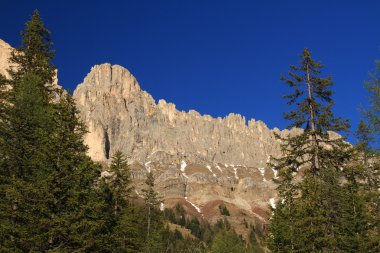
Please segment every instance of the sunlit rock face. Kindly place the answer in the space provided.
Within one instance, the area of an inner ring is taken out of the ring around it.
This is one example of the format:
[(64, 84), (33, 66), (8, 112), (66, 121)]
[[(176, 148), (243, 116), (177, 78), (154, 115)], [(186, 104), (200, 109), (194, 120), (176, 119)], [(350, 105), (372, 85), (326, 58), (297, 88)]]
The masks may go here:
[(84, 80), (74, 92), (74, 97), (81, 112), (81, 116), (90, 129), (85, 142), (90, 146), (90, 154), (96, 161), (105, 161), (117, 150), (121, 150), (135, 160), (141, 162), (151, 161), (170, 162), (179, 163), (182, 159), (191, 162), (202, 162), (212, 164), (232, 164), (256, 167), (265, 167), (269, 155), (278, 155), (280, 151), (278, 143), (270, 129), (262, 121), (249, 120), (248, 125), (245, 118), (237, 114), (230, 114), (224, 118), (213, 118), (208, 115), (201, 115), (193, 110), (186, 112), (177, 110), (174, 104), (161, 100), (156, 103), (150, 94), (142, 90), (133, 75), (126, 69), (117, 65), (104, 64), (94, 66)]
[(207, 206), (214, 201), (222, 201), (246, 212), (254, 218), (263, 221), (269, 218), (269, 205), (276, 197), (275, 185), (272, 178), (278, 176), (267, 165), (271, 156), (276, 157), (280, 156), (280, 144), (273, 134), (288, 135), (290, 131), (270, 130), (263, 122), (252, 119), (247, 122), (245, 118), (237, 114), (230, 114), (224, 118), (214, 118), (208, 115), (201, 115), (192, 109), (188, 112), (177, 110), (175, 105), (161, 99), (156, 103), (150, 94), (142, 90), (133, 75), (126, 69), (117, 65), (104, 64), (94, 66), (81, 84), (77, 85), (74, 95), (81, 117), (88, 127), (89, 132), (84, 139), (89, 148), (89, 155), (96, 161), (107, 162), (118, 149), (127, 155), (131, 164), (137, 194), (141, 193), (146, 172), (151, 170), (155, 172), (157, 190), (168, 204), (174, 199), (182, 199), (189, 203), (199, 215), (207, 216)]
[(7, 43), (4, 41), (0, 39), (0, 74), (1, 74), (8, 78), (9, 76), (7, 69), (9, 69), (10, 65), (9, 61), (7, 60), (10, 58), (11, 54), (13, 48)]
[[(193, 110), (186, 112), (177, 110), (175, 105), (164, 100), (155, 101), (149, 93), (143, 91), (133, 75), (126, 69), (117, 65), (104, 64), (94, 66), (81, 83), (76, 88), (73, 95), (80, 113), (80, 117), (89, 129), (84, 141), (89, 147), (89, 155), (95, 160), (106, 164), (118, 149), (127, 156), (131, 166), (133, 180), (136, 194), (141, 196), (147, 171), (153, 171), (155, 176), (156, 189), (163, 200), (163, 207), (172, 207), (178, 203), (184, 205), (186, 212), (214, 221), (221, 216), (217, 206), (225, 204), (232, 214), (230, 222), (238, 227), (244, 219), (258, 224), (267, 223), (271, 213), (270, 208), (277, 196), (273, 179), (277, 175), (267, 164), (271, 156), (276, 157), (280, 156), (280, 143), (274, 136), (274, 132), (281, 135), (296, 134), (297, 130), (270, 130), (263, 122), (252, 119), (247, 122), (245, 118), (237, 114), (230, 114), (224, 118), (214, 118), (208, 115), (201, 115)], [(12, 47), (0, 39), (0, 73), (7, 76), (8, 61)], [(55, 78), (55, 84), (59, 83)]]

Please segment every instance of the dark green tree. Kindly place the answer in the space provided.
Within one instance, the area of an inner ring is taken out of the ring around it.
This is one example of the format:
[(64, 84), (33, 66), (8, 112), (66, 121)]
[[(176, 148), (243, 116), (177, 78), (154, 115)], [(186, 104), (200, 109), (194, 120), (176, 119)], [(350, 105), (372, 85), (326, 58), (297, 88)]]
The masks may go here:
[(112, 158), (108, 173), (110, 174), (105, 178), (108, 184), (112, 195), (112, 204), (115, 218), (122, 210), (122, 209), (126, 207), (128, 202), (128, 198), (130, 198), (130, 194), (132, 190), (131, 183), (131, 177), (129, 167), (126, 159), (121, 151), (117, 151)]
[(282, 137), (278, 136), (281, 140), (282, 157), (278, 159), (273, 159), (272, 167), (279, 171), (280, 178), (277, 182), (280, 199), (271, 221), (269, 239), (270, 249), (275, 252), (320, 252), (325, 251), (336, 252), (340, 250), (339, 241), (346, 233), (342, 226), (348, 221), (344, 219), (344, 212), (342, 208), (345, 203), (344, 195), (342, 189), (341, 179), (344, 175), (343, 171), (348, 163), (352, 158), (353, 151), (350, 145), (345, 142), (344, 138), (331, 132), (345, 133), (349, 126), (348, 121), (334, 116), (332, 109), (334, 102), (332, 98), (333, 92), (331, 91), (332, 81), (331, 77), (325, 78), (321, 77), (322, 64), (313, 60), (309, 51), (305, 49), (301, 55), (301, 59), (298, 66), (292, 66), (288, 77), (280, 78), (294, 91), (285, 97), (292, 108), (289, 112), (284, 114), (286, 119), (292, 121), (288, 128), (301, 128), (296, 135)]
[(158, 252), (162, 247), (162, 235), (163, 229), (162, 216), (158, 207), (160, 203), (157, 192), (154, 189), (154, 177), (153, 172), (147, 173), (147, 178), (145, 182), (146, 186), (146, 189), (143, 189), (146, 211), (146, 239), (145, 252)]
[(369, 107), (364, 110), (364, 118), (368, 120), (368, 125), (370, 128), (372, 132), (376, 134), (376, 137), (378, 137), (380, 133), (380, 61), (376, 61), (376, 68), (374, 71), (370, 72), (370, 80), (366, 81), (365, 83), (365, 87), (368, 91), (369, 95), (369, 103), (370, 101)]
[(0, 134), (1, 172), (0, 203), (0, 241), (1, 248), (12, 252), (75, 251), (97, 251), (102, 244), (102, 234), (107, 232), (102, 212), (105, 208), (105, 203), (98, 192), (96, 184), (101, 170), (86, 154), (87, 148), (83, 143), (85, 127), (78, 119), (76, 106), (70, 96), (59, 93), (51, 88), (54, 77), (54, 67), (51, 61), (54, 54), (51, 48), (50, 33), (44, 26), (36, 10), (22, 34), (22, 46), (13, 53), (9, 63), (17, 66), (9, 70), (10, 79), (4, 81), (7, 88), (1, 90), (1, 96), (6, 98), (3, 102), (7, 106), (0, 121), (3, 130)]
[(45, 27), (37, 9), (35, 10), (30, 20), (25, 25), (25, 30), (21, 33), (22, 39), (21, 46), (12, 52), (10, 62), (18, 67), (7, 70), (11, 76), (10, 81), (14, 83), (14, 84), (27, 73), (31, 73), (41, 78), (41, 83), (44, 85), (52, 84), (55, 76), (55, 67), (51, 61), (54, 57), (55, 53), (51, 48), (53, 44), (50, 37), (50, 31)]
[(246, 252), (246, 249), (245, 244), (233, 230), (227, 230), (223, 229), (217, 233), (214, 239), (208, 252), (211, 253), (242, 253)]
[[(38, 179), (48, 171), (48, 147), (47, 147), (49, 131), (52, 122), (48, 115), (52, 112), (48, 104), (44, 91), (40, 89), (41, 79), (33, 74), (28, 74), (19, 80), (17, 87), (13, 93), (12, 100), (12, 107), (7, 116), (6, 131), (1, 133), (3, 140), (1, 152), (4, 158), (2, 166), (3, 178), (1, 205), (2, 224), (1, 229), (8, 236), (2, 244), (11, 247), (23, 249), (32, 249), (34, 244), (41, 244), (46, 239), (46, 229), (39, 221), (47, 217), (46, 210), (46, 202), (52, 197), (43, 181)], [(27, 235), (28, 233), (33, 233), (38, 236)]]
[(143, 252), (145, 247), (145, 218), (140, 214), (144, 213), (144, 209), (134, 204), (130, 203), (129, 205), (122, 210), (122, 212), (118, 218), (117, 223), (113, 231), (113, 238), (114, 244), (111, 245), (112, 252), (137, 252), (135, 253)]
[(59, 101), (53, 104), (54, 112), (53, 118), (54, 124), (53, 132), (49, 139), (49, 149), (55, 152), (48, 152), (49, 167), (51, 170), (42, 177), (46, 182), (48, 188), (53, 197), (51, 202), (48, 203), (50, 216), (49, 223), (49, 247), (55, 249), (60, 249), (93, 250), (102, 245), (102, 234), (106, 232), (106, 223), (107, 219), (104, 215), (107, 206), (105, 201), (101, 195), (100, 190), (97, 186), (100, 175), (100, 166), (93, 163), (90, 158), (86, 155), (87, 147), (83, 143), (83, 139), (86, 132), (85, 125), (78, 119), (78, 111), (73, 100), (69, 94), (62, 94)]
[[(366, 231), (366, 234), (360, 238), (355, 237), (362, 249), (368, 252), (376, 252), (380, 250), (380, 194), (378, 189), (380, 188), (380, 169), (379, 156), (376, 147), (372, 146), (377, 142), (374, 133), (375, 129), (363, 121), (361, 121), (355, 134), (356, 140), (356, 159), (354, 165), (347, 171), (351, 173), (347, 185), (350, 186), (350, 190), (355, 190), (362, 198), (358, 201), (357, 199), (353, 204), (355, 210), (354, 214), (358, 216), (362, 214), (357, 207), (358, 204), (365, 206), (367, 211), (365, 214), (366, 215), (365, 224), (360, 226), (356, 225), (357, 229), (361, 232), (357, 232), (358, 235)], [(358, 178), (360, 179), (353, 182), (352, 177)], [(371, 120), (367, 121), (371, 124)], [(351, 225), (355, 225), (353, 221)]]

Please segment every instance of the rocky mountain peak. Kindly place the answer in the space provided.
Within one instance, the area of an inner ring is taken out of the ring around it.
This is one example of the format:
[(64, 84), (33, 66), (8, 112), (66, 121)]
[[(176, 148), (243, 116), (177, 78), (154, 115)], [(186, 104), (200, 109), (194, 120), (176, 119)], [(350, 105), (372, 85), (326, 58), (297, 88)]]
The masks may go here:
[[(147, 171), (154, 171), (157, 191), (164, 201), (165, 207), (173, 207), (177, 202), (185, 206), (188, 212), (213, 221), (219, 216), (218, 206), (224, 203), (237, 214), (235, 224), (241, 224), (243, 219), (252, 220), (256, 223), (265, 223), (270, 215), (269, 205), (276, 199), (275, 185), (271, 179), (277, 176), (275, 171), (267, 166), (270, 156), (280, 156), (280, 146), (274, 136), (274, 132), (281, 135), (293, 133), (293, 131), (270, 130), (263, 122), (252, 119), (248, 121), (241, 115), (232, 113), (223, 118), (214, 118), (209, 115), (202, 115), (195, 110), (179, 111), (174, 104), (161, 99), (156, 103), (152, 96), (141, 88), (135, 77), (126, 69), (120, 66), (107, 64), (95, 65), (75, 90), (73, 95), (80, 113), (81, 118), (88, 128), (84, 141), (89, 147), (89, 154), (93, 160), (108, 163), (113, 154), (118, 150), (122, 151), (128, 158), (137, 195), (141, 194)], [(0, 73), (4, 73), (9, 66), (8, 60), (12, 48), (6, 43), (0, 40)]]
[(115, 150), (120, 150), (129, 155), (136, 161), (145, 162), (157, 151), (164, 153), (173, 162), (178, 162), (185, 156), (189, 158), (210, 163), (239, 164), (247, 166), (264, 167), (269, 156), (279, 154), (279, 146), (271, 130), (261, 121), (250, 120), (247, 125), (245, 117), (232, 113), (224, 118), (214, 118), (208, 115), (201, 115), (192, 109), (188, 112), (177, 110), (175, 105), (162, 99), (156, 104), (153, 98), (146, 92), (142, 90), (133, 75), (126, 69), (117, 65), (104, 64), (94, 66), (84, 80), (73, 93), (81, 112), (81, 116), (90, 128), (86, 141), (90, 148), (90, 155), (97, 161), (107, 161)]

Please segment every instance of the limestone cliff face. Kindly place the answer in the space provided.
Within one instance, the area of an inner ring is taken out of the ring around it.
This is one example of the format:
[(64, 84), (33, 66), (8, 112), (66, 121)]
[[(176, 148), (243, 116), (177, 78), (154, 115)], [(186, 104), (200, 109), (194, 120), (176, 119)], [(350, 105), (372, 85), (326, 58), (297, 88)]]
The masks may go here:
[(133, 75), (126, 69), (117, 65), (104, 64), (94, 66), (81, 84), (77, 85), (74, 95), (81, 117), (88, 127), (89, 132), (84, 140), (89, 147), (89, 154), (94, 160), (107, 162), (115, 151), (120, 150), (129, 157), (137, 193), (142, 189), (146, 171), (155, 171), (157, 190), (169, 206), (173, 199), (184, 199), (200, 214), (207, 216), (208, 206), (217, 201), (228, 203), (262, 221), (268, 219), (269, 204), (273, 204), (276, 197), (275, 185), (271, 179), (277, 176), (272, 169), (266, 166), (271, 156), (278, 157), (280, 153), (280, 143), (274, 138), (274, 131), (282, 135), (289, 134), (289, 131), (270, 130), (263, 122), (252, 119), (247, 123), (245, 118), (233, 113), (223, 118), (214, 118), (208, 115), (201, 115), (193, 110), (186, 112), (177, 110), (174, 104), (161, 100), (156, 103), (150, 94), (142, 90)]
[(193, 162), (215, 164), (231, 164), (258, 167), (265, 167), (269, 155), (278, 155), (280, 150), (272, 132), (263, 122), (252, 119), (247, 123), (245, 118), (236, 114), (231, 114), (224, 118), (213, 118), (208, 115), (201, 115), (197, 112), (192, 110), (188, 112), (178, 111), (174, 104), (159, 100), (157, 104), (148, 92), (142, 91), (137, 81), (128, 70), (118, 65), (102, 64), (93, 67), (90, 72), (73, 93), (82, 118), (89, 127), (89, 133), (85, 139), (90, 148), (90, 156), (97, 161), (105, 161), (118, 149), (129, 155), (135, 160), (140, 162), (153, 161), (179, 162), (184, 159)]
[[(270, 214), (269, 205), (273, 205), (277, 195), (272, 178), (278, 176), (267, 164), (270, 156), (280, 156), (280, 143), (274, 138), (274, 131), (281, 135), (296, 134), (294, 130), (290, 131), (270, 130), (263, 122), (252, 119), (247, 122), (241, 115), (231, 114), (223, 118), (214, 118), (208, 115), (201, 115), (193, 110), (186, 112), (177, 110), (174, 104), (161, 100), (156, 103), (150, 94), (142, 90), (133, 75), (126, 69), (117, 65), (103, 64), (94, 66), (84, 80), (76, 89), (73, 95), (80, 113), (81, 118), (87, 126), (89, 132), (85, 137), (85, 142), (89, 147), (89, 155), (96, 161), (107, 163), (114, 152), (119, 150), (126, 154), (131, 165), (132, 175), (137, 195), (141, 194), (147, 171), (154, 171), (156, 188), (163, 200), (166, 207), (172, 207), (177, 203), (183, 204), (188, 212), (201, 216), (213, 221), (219, 216), (218, 204), (225, 203), (235, 216), (231, 220), (237, 225), (242, 224), (243, 219), (265, 224)], [(0, 73), (7, 76), (8, 61), (12, 48), (0, 39)]]
[(10, 59), (12, 49), (13, 49), (9, 44), (4, 41), (0, 39), (0, 74), (1, 74), (8, 78), (9, 76), (7, 71), (5, 70), (9, 69), (10, 65), (8, 61), (9, 57)]

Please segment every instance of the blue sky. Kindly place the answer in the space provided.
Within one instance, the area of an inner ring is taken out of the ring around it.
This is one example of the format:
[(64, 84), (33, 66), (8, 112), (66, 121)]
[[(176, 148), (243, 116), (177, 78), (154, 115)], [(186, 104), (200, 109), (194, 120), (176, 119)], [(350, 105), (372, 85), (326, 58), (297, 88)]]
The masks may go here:
[(283, 120), (282, 113), (288, 109), (282, 95), (290, 91), (279, 79), (280, 75), (287, 73), (290, 65), (298, 62), (298, 55), (306, 47), (312, 51), (314, 58), (326, 65), (323, 75), (331, 75), (334, 80), (335, 113), (345, 118), (349, 118), (354, 130), (360, 118), (358, 106), (366, 103), (366, 92), (363, 87), (363, 81), (368, 79), (368, 72), (374, 68), (374, 61), (380, 58), (380, 1), (187, 1), (51, 1), (1, 1), (0, 18), (0, 38), (15, 46), (20, 44), (19, 33), (35, 8), (39, 9), (46, 26), (51, 30), (56, 54), (55, 63), (59, 69), (59, 80), (64, 87), (73, 90), (83, 79), (93, 65), (107, 62), (124, 66), (133, 73), (144, 90), (148, 91), (157, 100), (162, 98), (177, 105), (180, 110), (194, 109), (203, 114), (223, 117), (231, 112), (243, 114), (247, 119), (263, 120), (270, 128), (277, 127), (284, 128), (288, 123)]

